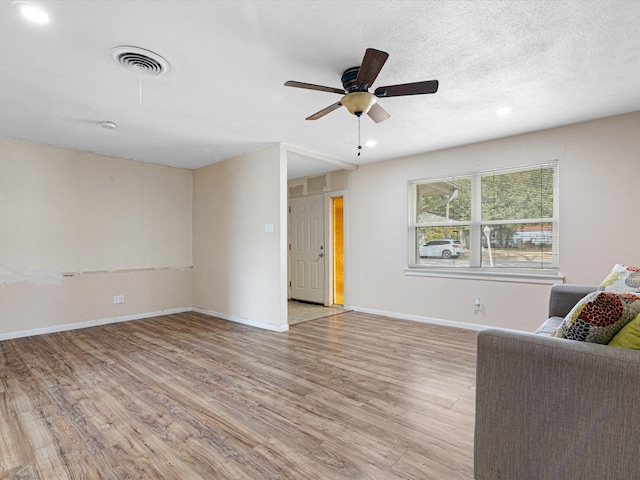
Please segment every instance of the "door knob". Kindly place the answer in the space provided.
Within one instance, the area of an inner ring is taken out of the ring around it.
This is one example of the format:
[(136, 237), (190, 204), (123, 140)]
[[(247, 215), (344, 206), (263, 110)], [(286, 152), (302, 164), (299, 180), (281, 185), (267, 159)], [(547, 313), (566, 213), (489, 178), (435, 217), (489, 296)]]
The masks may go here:
[(319, 253), (319, 257), (324, 257), (324, 253), (320, 252), (322, 253)]

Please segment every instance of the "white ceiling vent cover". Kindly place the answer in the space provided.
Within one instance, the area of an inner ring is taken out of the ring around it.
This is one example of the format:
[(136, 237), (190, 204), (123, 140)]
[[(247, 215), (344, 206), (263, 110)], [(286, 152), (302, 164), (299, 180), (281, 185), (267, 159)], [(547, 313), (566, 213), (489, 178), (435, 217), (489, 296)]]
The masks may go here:
[(161, 56), (151, 51), (137, 47), (129, 46), (120, 46), (112, 49), (111, 53), (114, 60), (126, 69), (138, 74), (155, 75), (160, 75), (170, 71), (170, 64)]

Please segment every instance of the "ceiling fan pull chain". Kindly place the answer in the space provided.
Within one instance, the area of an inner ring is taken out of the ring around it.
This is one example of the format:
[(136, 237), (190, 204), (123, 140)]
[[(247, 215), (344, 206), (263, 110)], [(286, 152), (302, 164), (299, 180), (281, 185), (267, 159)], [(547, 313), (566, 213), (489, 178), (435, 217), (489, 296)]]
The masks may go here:
[(361, 140), (360, 124), (361, 116), (359, 116), (357, 117), (358, 121), (358, 152), (357, 156), (360, 156), (361, 152), (359, 151), (362, 149)]

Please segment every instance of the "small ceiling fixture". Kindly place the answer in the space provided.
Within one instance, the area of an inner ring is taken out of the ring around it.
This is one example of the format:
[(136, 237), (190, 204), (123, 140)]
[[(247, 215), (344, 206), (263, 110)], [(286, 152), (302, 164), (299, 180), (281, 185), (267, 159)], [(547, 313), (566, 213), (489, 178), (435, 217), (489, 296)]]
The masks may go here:
[(497, 110), (495, 111), (496, 115), (503, 116), (510, 115), (508, 114), (512, 113), (513, 109), (512, 107), (504, 107)]
[(35, 5), (25, 1), (13, 1), (12, 6), (13, 10), (29, 20), (34, 22), (43, 24), (48, 23), (50, 19), (48, 14), (41, 8)]
[(120, 46), (112, 49), (111, 54), (113, 59), (124, 68), (138, 74), (155, 75), (160, 75), (170, 71), (170, 66), (166, 59), (152, 51), (132, 46)]
[(114, 130), (117, 128), (117, 124), (115, 122), (111, 121), (105, 121), (107, 120), (100, 122), (101, 127), (110, 130)]

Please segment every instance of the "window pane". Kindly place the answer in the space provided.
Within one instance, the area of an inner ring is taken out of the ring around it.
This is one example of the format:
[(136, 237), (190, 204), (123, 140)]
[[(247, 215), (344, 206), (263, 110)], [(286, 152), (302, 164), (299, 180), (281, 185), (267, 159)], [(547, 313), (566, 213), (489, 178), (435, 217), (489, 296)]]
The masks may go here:
[(469, 226), (442, 227), (421, 227), (417, 228), (417, 242), (416, 246), (417, 252), (416, 257), (419, 265), (435, 266), (442, 267), (469, 267), (469, 254), (467, 246), (469, 241)]
[(483, 229), (482, 242), (482, 266), (484, 267), (549, 269), (557, 267), (552, 251), (554, 232), (552, 223), (537, 223), (535, 224), (521, 224), (491, 225), (489, 231), (489, 243), (485, 233), (486, 229)]
[(487, 221), (498, 220), (546, 218), (553, 218), (554, 170), (552, 166), (543, 166), (538, 169), (482, 176), (482, 219)]
[(438, 222), (450, 220), (455, 221), (470, 221), (471, 217), (471, 182), (470, 178), (462, 178), (449, 181), (442, 181), (420, 184), (416, 185), (416, 223)]
[[(558, 242), (556, 237), (558, 228), (556, 178), (557, 161), (547, 163), (515, 169), (477, 172), (463, 176), (408, 183), (412, 196), (410, 209), (415, 212), (409, 225), (413, 240), (412, 251), (409, 255), (412, 265), (430, 267), (506, 268), (533, 270), (558, 270)], [(457, 241), (461, 246), (454, 247), (451, 240)]]

